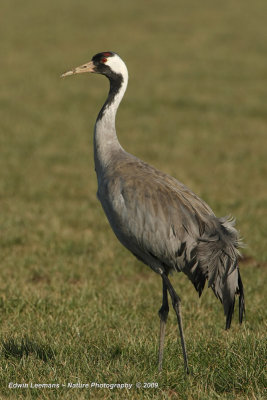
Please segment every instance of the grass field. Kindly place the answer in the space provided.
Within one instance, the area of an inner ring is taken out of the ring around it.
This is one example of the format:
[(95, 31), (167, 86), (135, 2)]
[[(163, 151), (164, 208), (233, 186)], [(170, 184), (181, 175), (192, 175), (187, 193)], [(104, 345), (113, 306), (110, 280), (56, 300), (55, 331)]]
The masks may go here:
[[(151, 399), (246, 399), (260, 400), (266, 398), (266, 366), (267, 186), (267, 112), (267, 51), (267, 3), (263, 0), (211, 1), (123, 1), (47, 0), (43, 4), (30, 0), (25, 2), (2, 0), (0, 20), (1, 49), (0, 102), (0, 236), (1, 250), (0, 309), (1, 330), (0, 345), (0, 398), (21, 399)], [(245, 290), (247, 310), (244, 325), (238, 326), (236, 313), (230, 332), (225, 332), (222, 307), (210, 291), (206, 290), (200, 300), (191, 283), (181, 274), (173, 275), (172, 281), (182, 299), (184, 323), (191, 374), (185, 377), (174, 312), (170, 313), (167, 328), (164, 367), (162, 374), (157, 373), (157, 354), (159, 323), (157, 312), (161, 304), (161, 279), (140, 263), (117, 242), (96, 199), (96, 181), (93, 163), (92, 133), (95, 119), (107, 93), (108, 85), (103, 77), (86, 75), (60, 80), (60, 73), (89, 60), (96, 52), (108, 50), (117, 51), (127, 63), (130, 78), (128, 90), (118, 114), (117, 129), (121, 143), (130, 152), (179, 179), (207, 201), (218, 216), (233, 214), (247, 247), (243, 250), (244, 258), (240, 266)], [(127, 383), (135, 385), (132, 389), (71, 389), (61, 385), (70, 383)], [(58, 383), (59, 389), (9, 388), (9, 382), (35, 384)], [(158, 383), (158, 388), (135, 388), (137, 382)]]

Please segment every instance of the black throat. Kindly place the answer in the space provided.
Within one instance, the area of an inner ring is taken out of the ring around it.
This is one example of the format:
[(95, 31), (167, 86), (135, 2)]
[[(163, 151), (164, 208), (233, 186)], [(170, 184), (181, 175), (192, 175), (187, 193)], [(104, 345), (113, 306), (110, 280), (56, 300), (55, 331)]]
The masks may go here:
[(117, 95), (121, 88), (123, 83), (123, 77), (121, 74), (117, 74), (109, 70), (105, 75), (109, 79), (110, 83), (110, 88), (108, 96), (106, 101), (100, 111), (98, 115), (97, 121), (102, 119), (105, 112), (110, 106), (114, 101), (115, 96)]

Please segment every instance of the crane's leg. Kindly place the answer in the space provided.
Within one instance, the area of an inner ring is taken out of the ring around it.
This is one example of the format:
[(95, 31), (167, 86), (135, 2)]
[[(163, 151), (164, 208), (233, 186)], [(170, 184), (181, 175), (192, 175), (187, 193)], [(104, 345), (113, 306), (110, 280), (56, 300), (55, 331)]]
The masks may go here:
[(188, 362), (186, 347), (183, 330), (181, 313), (180, 306), (181, 301), (179, 297), (175, 291), (167, 275), (163, 272), (162, 271), (161, 275), (164, 282), (167, 288), (169, 293), (172, 300), (172, 304), (176, 314), (181, 340), (182, 349), (183, 353), (184, 360), (184, 364), (186, 372), (189, 373)]
[(169, 311), (167, 286), (165, 282), (162, 278), (163, 288), (163, 292), (162, 305), (158, 313), (160, 318), (160, 328), (159, 347), (158, 368), (159, 371), (161, 371), (162, 367), (163, 356), (164, 344), (165, 333), (166, 325), (167, 320)]

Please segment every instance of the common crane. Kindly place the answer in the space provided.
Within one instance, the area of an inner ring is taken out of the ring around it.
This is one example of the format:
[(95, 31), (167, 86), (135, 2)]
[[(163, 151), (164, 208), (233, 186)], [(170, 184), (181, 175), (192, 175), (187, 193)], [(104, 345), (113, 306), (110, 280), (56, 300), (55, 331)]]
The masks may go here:
[(192, 282), (200, 297), (206, 281), (223, 305), (226, 318), (226, 329), (230, 328), (235, 302), (235, 295), (239, 294), (239, 322), (242, 323), (245, 307), (243, 286), (238, 266), (240, 241), (238, 233), (234, 227), (234, 222), (228, 218), (217, 218), (209, 206), (182, 183), (153, 167), (124, 150), (118, 140), (115, 127), (116, 112), (126, 90), (128, 79), (127, 67), (118, 54), (109, 51), (96, 54), (91, 61), (63, 74), (63, 77), (70, 75), (90, 72), (104, 75), (109, 79), (110, 87), (108, 96), (97, 117), (94, 132), (94, 156), (98, 187), (97, 195), (112, 228), (119, 241), (140, 260), (161, 276), (163, 288), (162, 306), (159, 311), (160, 323), (160, 331), (158, 367), (162, 369), (165, 328), (169, 310), (168, 297), (169, 293), (177, 318), (181, 341), (185, 369), (188, 373), (188, 360), (181, 316), (180, 299), (173, 287), (168, 276), (171, 271), (184, 272)]

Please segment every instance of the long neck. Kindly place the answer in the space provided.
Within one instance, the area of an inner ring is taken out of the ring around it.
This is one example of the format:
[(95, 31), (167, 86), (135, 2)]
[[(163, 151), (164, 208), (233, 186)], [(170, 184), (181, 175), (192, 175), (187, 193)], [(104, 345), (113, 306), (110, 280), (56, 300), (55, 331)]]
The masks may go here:
[(116, 112), (126, 90), (128, 79), (127, 68), (123, 74), (115, 74), (109, 77), (110, 83), (110, 89), (108, 97), (101, 110), (96, 121), (94, 135), (94, 150), (95, 168), (98, 175), (109, 163), (114, 153), (122, 149), (117, 137), (115, 125)]

